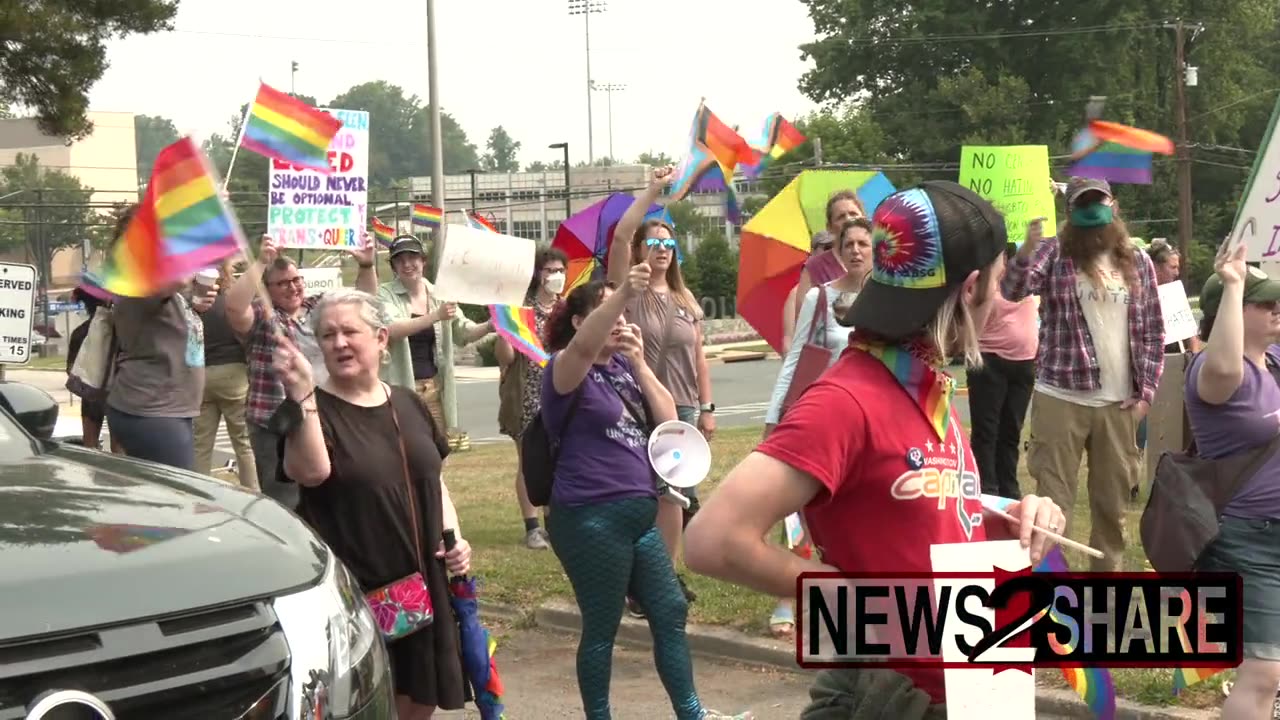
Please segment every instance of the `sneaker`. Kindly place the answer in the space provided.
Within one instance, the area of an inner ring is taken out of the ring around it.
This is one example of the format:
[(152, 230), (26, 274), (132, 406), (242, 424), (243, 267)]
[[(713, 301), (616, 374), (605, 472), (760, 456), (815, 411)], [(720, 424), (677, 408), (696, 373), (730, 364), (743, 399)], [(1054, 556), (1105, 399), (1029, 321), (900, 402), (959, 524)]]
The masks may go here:
[(731, 715), (711, 710), (704, 710), (703, 720), (754, 720), (754, 715), (750, 712), (745, 712), (738, 714)]
[(538, 527), (529, 531), (526, 535), (524, 542), (527, 548), (533, 550), (545, 550), (550, 548), (549, 536), (544, 528)]
[(677, 575), (677, 579), (680, 586), (681, 590), (685, 597), (687, 603), (692, 603), (696, 601), (697, 597), (688, 587), (682, 575)]
[(643, 610), (635, 599), (629, 596), (626, 599), (626, 607), (628, 612), (633, 618), (644, 619), (645, 615)]

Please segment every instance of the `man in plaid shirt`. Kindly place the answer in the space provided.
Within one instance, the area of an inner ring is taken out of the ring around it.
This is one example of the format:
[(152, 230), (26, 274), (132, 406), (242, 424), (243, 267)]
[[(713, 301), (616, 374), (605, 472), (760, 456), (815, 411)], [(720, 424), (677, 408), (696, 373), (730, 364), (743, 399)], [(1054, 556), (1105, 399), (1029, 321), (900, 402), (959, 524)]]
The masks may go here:
[(1089, 499), (1093, 521), (1089, 543), (1107, 556), (1092, 561), (1093, 571), (1120, 570), (1124, 549), (1124, 514), (1130, 498), (1131, 483), (1141, 467), (1141, 454), (1135, 442), (1138, 425), (1148, 412), (1163, 370), (1163, 322), (1154, 267), (1149, 256), (1131, 243), (1125, 226), (1116, 214), (1111, 189), (1105, 181), (1073, 178), (1066, 191), (1069, 216), (1058, 237), (1041, 240), (1041, 221), (1034, 222), (1002, 281), (1002, 294), (1013, 302), (1034, 294), (1041, 297), (1041, 323), (1027, 457), (1028, 472), (1037, 480), (1037, 494), (1051, 498), (1070, 515), (1075, 504), (1079, 467), (1086, 448), (1089, 453)]
[[(268, 237), (264, 235), (259, 255), (227, 293), (225, 303), (228, 323), (239, 336), (246, 339), (249, 385), (246, 403), (246, 419), (262, 492), (292, 509), (297, 507), (299, 492), (296, 484), (279, 482), (278, 476), (280, 435), (270, 428), (270, 420), (285, 399), (284, 389), (273, 366), (273, 355), (278, 344), (276, 328), (280, 328), (311, 362), (318, 386), (328, 376), (322, 355), (312, 328), (310, 313), (321, 296), (304, 297), (304, 282), (294, 260), (281, 254)], [(375, 247), (367, 233), (362, 248), (347, 250), (359, 265), (356, 288), (376, 296), (377, 280), (374, 264)], [(261, 299), (256, 299), (255, 274), (261, 277), (275, 311), (274, 317), (269, 317)]]

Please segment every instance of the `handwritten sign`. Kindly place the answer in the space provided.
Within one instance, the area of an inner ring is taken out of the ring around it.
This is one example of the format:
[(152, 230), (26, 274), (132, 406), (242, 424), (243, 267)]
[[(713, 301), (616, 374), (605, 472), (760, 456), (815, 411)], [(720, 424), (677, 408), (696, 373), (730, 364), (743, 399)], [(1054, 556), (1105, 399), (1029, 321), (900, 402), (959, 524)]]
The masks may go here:
[(304, 284), (304, 297), (310, 297), (314, 295), (336, 290), (343, 287), (341, 269), (334, 267), (315, 267), (311, 268), (299, 268), (298, 272), (302, 276)]
[(1198, 335), (1198, 324), (1186, 295), (1184, 286), (1179, 280), (1158, 286), (1159, 298), (1163, 315), (1165, 344), (1178, 343), (1189, 339)]
[[(1035, 674), (1012, 669), (996, 673), (991, 669), (949, 669), (943, 671), (948, 720), (985, 720), (992, 717), (1030, 720), (1035, 717)], [(933, 573), (955, 573), (994, 574), (995, 567), (1015, 573), (1030, 567), (1029, 550), (1021, 547), (1017, 539), (966, 543), (936, 544), (930, 547)], [(979, 658), (985, 662), (1024, 662), (1034, 657), (1034, 648), (1004, 647), (990, 649)], [(952, 598), (962, 585), (981, 585), (989, 591), (994, 590), (995, 580), (994, 576), (988, 578), (934, 579), (935, 591), (941, 594), (945, 586), (951, 586)], [(967, 654), (959, 648), (956, 634), (946, 634), (942, 643), (942, 661), (947, 662), (968, 662)], [(999, 627), (992, 607), (974, 607), (978, 603), (970, 603), (965, 607), (971, 614), (984, 618), (993, 627)], [(968, 643), (975, 644), (982, 639), (978, 630), (973, 628), (964, 634)], [(957, 617), (947, 618), (946, 626), (955, 627), (964, 625)], [(958, 609), (953, 603), (946, 611), (954, 616)]]
[(286, 162), (272, 160), (269, 171), (268, 233), (279, 247), (311, 249), (357, 248), (367, 225), (369, 134), (369, 113), (364, 111), (322, 109), (343, 121), (343, 126), (331, 142), (328, 153), (332, 174), (325, 175), (314, 170), (298, 168)]
[(1276, 137), (1277, 120), (1280, 116), (1280, 99), (1277, 99), (1268, 128), (1253, 167), (1231, 235), (1234, 244), (1244, 242), (1247, 246), (1246, 260), (1251, 261), (1280, 260), (1280, 142)]
[(1049, 167), (1047, 146), (964, 146), (962, 150), (959, 183), (990, 201), (1005, 218), (1009, 241), (1022, 245), (1028, 223), (1038, 217), (1045, 217), (1046, 235), (1051, 235), (1056, 227), (1055, 205)]
[(536, 246), (534, 241), (461, 225), (447, 224), (442, 255), (437, 276), (436, 295), (443, 300), (469, 304), (488, 305), (493, 304), (522, 305), (534, 268)]

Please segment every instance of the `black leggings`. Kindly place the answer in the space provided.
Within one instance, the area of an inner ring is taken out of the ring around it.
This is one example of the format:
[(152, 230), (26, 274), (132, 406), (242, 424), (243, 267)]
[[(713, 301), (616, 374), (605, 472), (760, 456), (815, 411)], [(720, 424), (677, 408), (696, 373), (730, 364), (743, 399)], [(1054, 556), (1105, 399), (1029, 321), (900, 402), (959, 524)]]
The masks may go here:
[(193, 423), (192, 418), (176, 418), (146, 417), (129, 414), (109, 406), (107, 412), (107, 421), (111, 437), (117, 440), (128, 457), (150, 461), (186, 470), (192, 470), (194, 466), (194, 446)]

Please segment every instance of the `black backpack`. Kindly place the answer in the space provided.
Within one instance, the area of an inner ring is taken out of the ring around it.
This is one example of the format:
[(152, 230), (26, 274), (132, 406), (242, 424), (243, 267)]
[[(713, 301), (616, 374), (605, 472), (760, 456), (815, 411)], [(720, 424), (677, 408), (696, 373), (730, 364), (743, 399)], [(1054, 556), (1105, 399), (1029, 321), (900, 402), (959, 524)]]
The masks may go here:
[[(534, 416), (521, 435), (521, 469), (529, 500), (535, 507), (547, 507), (550, 503), (555, 469), (560, 449), (559, 443), (552, 440), (546, 429), (540, 410)], [(582, 391), (581, 383), (575, 391), (559, 429), (558, 437), (562, 438), (578, 406)]]

